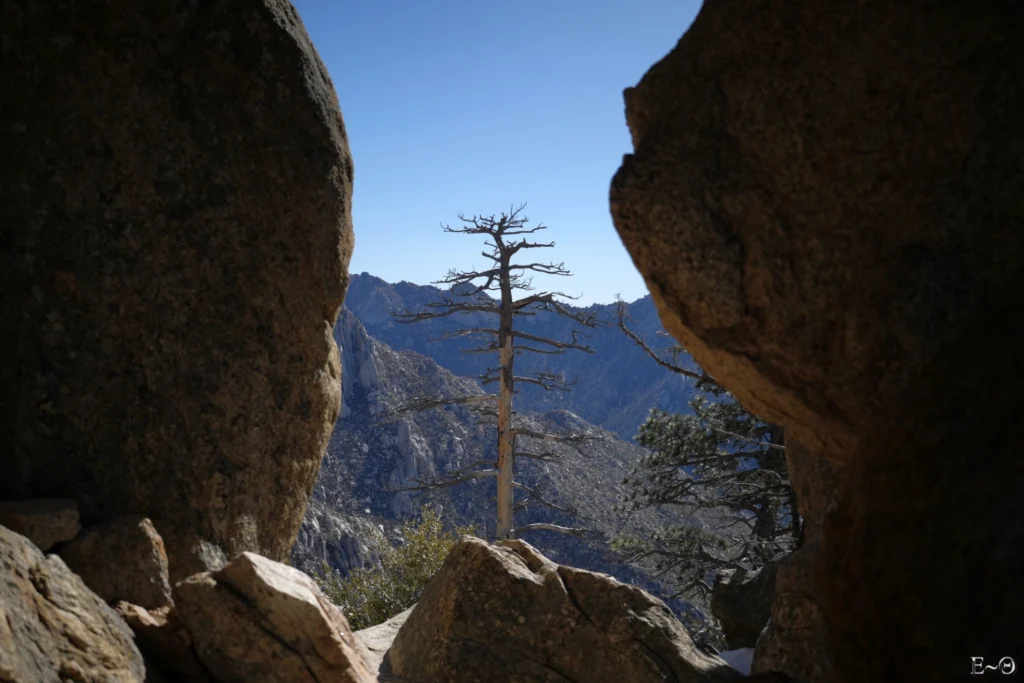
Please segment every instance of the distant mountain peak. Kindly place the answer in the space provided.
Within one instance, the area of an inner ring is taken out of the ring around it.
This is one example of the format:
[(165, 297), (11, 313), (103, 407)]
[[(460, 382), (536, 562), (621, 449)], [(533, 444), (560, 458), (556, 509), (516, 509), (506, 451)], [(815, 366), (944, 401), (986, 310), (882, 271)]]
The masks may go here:
[[(631, 440), (652, 408), (685, 413), (694, 389), (689, 381), (660, 367), (616, 327), (616, 303), (588, 305), (585, 309), (609, 324), (605, 328), (585, 331), (586, 343), (596, 349), (594, 354), (572, 352), (554, 356), (535, 357), (531, 354), (521, 355), (516, 365), (529, 373), (537, 370), (562, 372), (577, 384), (571, 392), (545, 391), (532, 386), (517, 387), (517, 405), (519, 409), (541, 413), (558, 409), (571, 411), (583, 419)], [(395, 349), (412, 350), (431, 358), (458, 376), (479, 376), (496, 361), (488, 354), (463, 354), (481, 340), (464, 338), (430, 342), (460, 328), (493, 326), (493, 316), (485, 313), (461, 315), (412, 324), (397, 324), (392, 316), (394, 312), (422, 310), (427, 304), (438, 301), (445, 293), (433, 285), (417, 285), (406, 282), (392, 284), (369, 274), (353, 275), (346, 301), (347, 308), (365, 324), (369, 333)], [(659, 347), (665, 345), (667, 339), (650, 295), (630, 305), (631, 327)], [(547, 312), (539, 312), (535, 315), (517, 319), (517, 329), (553, 339), (570, 339), (573, 322)]]

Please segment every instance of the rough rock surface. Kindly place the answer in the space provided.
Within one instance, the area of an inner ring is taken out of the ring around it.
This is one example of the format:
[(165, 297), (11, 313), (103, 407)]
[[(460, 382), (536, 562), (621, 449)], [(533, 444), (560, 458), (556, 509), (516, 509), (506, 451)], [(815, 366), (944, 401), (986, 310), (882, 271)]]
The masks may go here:
[(0, 498), (75, 497), (87, 524), (134, 512), (151, 518), (166, 542), (175, 579), (205, 568), (205, 558), (252, 549), (275, 559), (287, 558), (339, 407), (339, 360), (330, 332), (344, 295), (352, 237), (350, 212), (352, 166), (334, 88), (294, 9), (284, 0), (157, 1), (131, 4), (11, 1), (5, 4), (0, 36), (1, 137), (6, 158), (19, 160), (0, 167), (0, 480)]
[(774, 602), (771, 606), (771, 620), (757, 639), (752, 666), (752, 672), (783, 671), (803, 683), (833, 683), (836, 679), (827, 645), (827, 634), (821, 608), (821, 601), (815, 581), (815, 572), (820, 559), (820, 543), (812, 540), (779, 562), (776, 574)]
[(340, 611), (324, 597), (312, 579), (298, 570), (251, 553), (243, 553), (218, 572), (197, 574), (175, 586), (176, 609), (192, 641), (200, 660), (220, 683), (305, 682), (369, 683), (377, 680), (366, 649), (350, 630), (347, 621)]
[(827, 509), (836, 499), (839, 470), (828, 460), (815, 454), (798, 442), (788, 438), (786, 445), (787, 465), (791, 483), (796, 493), (802, 522), (803, 545), (780, 562), (775, 583), (775, 600), (771, 610), (771, 620), (757, 640), (752, 670), (756, 672), (783, 671), (805, 683), (832, 683), (835, 678), (826, 640), (826, 629), (821, 607), (822, 602), (815, 579), (814, 569), (819, 561), (823, 520)]
[(57, 543), (73, 539), (81, 529), (77, 503), (72, 499), (28, 499), (26, 500), (0, 502), (0, 524), (32, 541), (40, 550), (47, 551)]
[(128, 626), (55, 555), (46, 556), (24, 537), (0, 525), (0, 673), (0, 680), (11, 683), (62, 683), (66, 682), (142, 683), (145, 673), (142, 657), (136, 648)]
[(641, 589), (623, 584), (608, 576), (554, 564), (523, 541), (505, 541), (495, 545), (465, 536), (450, 554), (392, 643), (388, 658), (393, 675), (425, 683), (471, 683), (536, 682), (618, 683), (674, 680), (680, 683), (741, 680), (738, 674), (720, 659), (701, 653), (667, 607)]
[(208, 678), (206, 670), (200, 663), (191, 647), (191, 639), (184, 630), (171, 607), (166, 607), (150, 610), (125, 602), (118, 602), (114, 607), (115, 611), (128, 624), (135, 636), (137, 645), (145, 657), (148, 669), (154, 666), (165, 672), (187, 677), (191, 680), (202, 680)]
[(786, 463), (791, 485), (796, 495), (801, 521), (801, 531), (804, 542), (818, 542), (821, 538), (823, 520), (830, 505), (834, 504), (837, 498), (838, 484), (842, 470), (825, 458), (813, 452), (795, 439), (790, 438), (786, 439)]
[(951, 339), (966, 314), (1009, 283), (1024, 256), (1024, 172), (1024, 131), (1017, 123), (1024, 104), (1024, 48), (1017, 39), (1024, 27), (1018, 3), (998, 1), (976, 6), (950, 0), (925, 4), (865, 0), (833, 5), (722, 0), (707, 4), (675, 48), (626, 93), (626, 114), (636, 153), (627, 156), (611, 185), (611, 205), (615, 226), (657, 302), (664, 323), (704, 367), (756, 414), (784, 425), (815, 452), (840, 461), (850, 456), (857, 437)]
[[(965, 672), (971, 657), (981, 656), (992, 664), (1020, 649), (1024, 625), (1024, 525), (1021, 521), (1021, 502), (1024, 498), (1024, 452), (1019, 439), (1020, 408), (1024, 403), (1024, 297), (1008, 296), (965, 322), (960, 340), (950, 345), (887, 419), (865, 436), (841, 483), (838, 503), (825, 516), (819, 591), (837, 668), (849, 673), (844, 681), (915, 680), (950, 680), (950, 671)], [(1024, 277), (1010, 292), (1024, 292)]]
[(405, 623), (413, 610), (414, 606), (380, 624), (353, 633), (366, 647), (373, 670), (384, 676), (390, 675), (390, 664), (385, 664), (385, 657), (400, 629)]
[(150, 520), (136, 516), (127, 516), (87, 528), (80, 536), (60, 549), (58, 553), (72, 571), (79, 575), (92, 590), (109, 603), (125, 601), (151, 610), (172, 604), (172, 598), (167, 558), (163, 542)]
[(1022, 392), (1020, 359), (1024, 252), (1024, 130), (1017, 123), (1024, 106), (1024, 47), (1017, 38), (1024, 29), (1024, 15), (1016, 3), (893, 3), (865, 0), (838, 6), (725, 0), (706, 4), (684, 39), (625, 96), (634, 149), (611, 184), (612, 213), (617, 229), (652, 291), (666, 326), (707, 370), (754, 412), (785, 427), (812, 451), (844, 465), (834, 512), (826, 516), (817, 566), (816, 584), (837, 681), (946, 680), (976, 655), (998, 660), (1024, 628), (1023, 561), (1019, 501), (1023, 488), (1020, 445), (1013, 440)]
[(743, 569), (718, 571), (713, 585), (710, 606), (714, 617), (719, 621), (728, 649), (753, 648), (771, 616), (778, 563), (773, 562), (758, 570), (749, 572)]

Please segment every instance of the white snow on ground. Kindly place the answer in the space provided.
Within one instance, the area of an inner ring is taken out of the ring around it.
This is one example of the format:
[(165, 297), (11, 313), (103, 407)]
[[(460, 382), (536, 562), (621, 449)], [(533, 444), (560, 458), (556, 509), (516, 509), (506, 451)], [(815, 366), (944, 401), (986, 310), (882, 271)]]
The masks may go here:
[(717, 655), (733, 668), (743, 674), (749, 676), (751, 672), (752, 659), (754, 654), (754, 648), (742, 648), (734, 650), (722, 651)]

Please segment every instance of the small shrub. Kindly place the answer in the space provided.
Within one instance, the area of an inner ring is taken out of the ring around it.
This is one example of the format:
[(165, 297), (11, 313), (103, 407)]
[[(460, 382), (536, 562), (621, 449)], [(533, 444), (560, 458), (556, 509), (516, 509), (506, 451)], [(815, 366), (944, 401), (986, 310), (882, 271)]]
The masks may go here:
[(427, 508), (422, 511), (420, 521), (406, 521), (401, 528), (404, 544), (386, 547), (381, 554), (379, 566), (353, 569), (346, 578), (326, 565), (315, 579), (326, 596), (343, 611), (353, 630), (360, 630), (383, 622), (415, 604), (429, 581), (440, 567), (461, 534), (472, 534), (472, 528), (460, 528), (446, 532), (439, 514), (435, 510)]

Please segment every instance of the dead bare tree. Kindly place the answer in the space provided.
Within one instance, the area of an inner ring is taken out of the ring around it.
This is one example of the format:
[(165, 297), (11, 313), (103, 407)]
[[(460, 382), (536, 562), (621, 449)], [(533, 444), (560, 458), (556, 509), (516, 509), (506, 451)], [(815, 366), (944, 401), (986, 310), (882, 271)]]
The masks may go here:
[[(540, 242), (529, 236), (548, 229), (540, 224), (528, 228), (528, 218), (522, 214), (525, 204), (498, 215), (459, 216), (460, 226), (441, 225), (446, 233), (484, 236), (487, 248), (482, 254), (492, 264), (483, 270), (452, 270), (434, 285), (447, 288), (441, 300), (426, 305), (423, 310), (399, 312), (394, 317), (399, 323), (414, 323), (462, 314), (487, 314), (495, 316), (494, 325), (462, 328), (446, 334), (442, 338), (472, 337), (481, 339), (481, 344), (466, 353), (496, 353), (499, 363), (476, 378), (485, 387), (496, 385), (497, 393), (449, 398), (424, 397), (398, 411), (409, 412), (459, 403), (497, 419), (497, 462), (478, 462), (431, 482), (418, 482), (416, 488), (437, 488), (484, 477), (497, 478), (497, 538), (514, 538), (517, 531), (543, 529), (578, 534), (584, 530), (539, 522), (515, 528), (514, 512), (531, 503), (557, 508), (537, 492), (514, 481), (516, 458), (548, 460), (558, 457), (554, 450), (536, 450), (529, 444), (560, 443), (577, 447), (595, 435), (551, 434), (534, 431), (514, 421), (513, 400), (517, 384), (534, 385), (548, 391), (569, 391), (573, 383), (559, 373), (549, 372), (515, 375), (515, 357), (524, 353), (556, 355), (572, 351), (593, 353), (593, 349), (581, 341), (580, 330), (572, 330), (569, 339), (555, 340), (516, 329), (515, 319), (546, 311), (572, 320), (583, 328), (594, 328), (600, 323), (595, 315), (569, 308), (564, 301), (577, 298), (558, 291), (534, 291), (533, 274), (564, 277), (572, 275), (563, 263), (534, 261), (512, 262), (517, 255), (536, 249), (555, 247), (555, 242)], [(524, 491), (527, 497), (516, 503), (515, 491)], [(516, 291), (530, 292), (516, 299)], [(516, 444), (526, 441), (519, 451)]]

